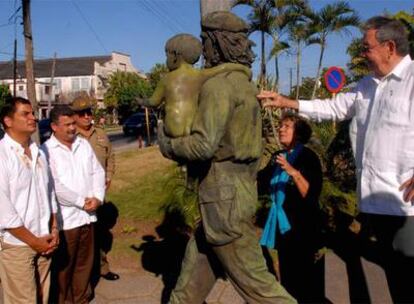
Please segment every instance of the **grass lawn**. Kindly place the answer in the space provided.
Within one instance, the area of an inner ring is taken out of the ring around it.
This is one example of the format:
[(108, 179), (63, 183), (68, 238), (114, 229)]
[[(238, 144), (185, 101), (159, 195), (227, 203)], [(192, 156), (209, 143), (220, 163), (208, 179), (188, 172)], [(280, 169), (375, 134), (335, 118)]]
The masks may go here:
[(120, 268), (134, 270), (140, 269), (140, 253), (130, 247), (132, 246), (138, 248), (143, 242), (142, 237), (149, 234), (158, 237), (154, 229), (163, 220), (163, 212), (160, 208), (169, 196), (169, 191), (166, 191), (167, 183), (170, 179), (175, 169), (174, 163), (164, 158), (160, 153), (157, 147), (150, 147), (145, 149), (121, 152), (116, 155), (116, 173), (106, 197), (107, 201), (113, 202), (118, 209), (119, 213), (117, 224), (113, 230), (114, 239), (112, 249), (109, 255), (112, 265), (116, 268)]
[[(142, 250), (138, 249), (160, 241), (156, 228), (163, 221), (165, 211), (163, 207), (171, 198), (177, 174), (177, 167), (173, 162), (164, 158), (160, 153), (157, 147), (150, 147), (145, 149), (120, 152), (116, 156), (116, 173), (106, 198), (115, 204), (119, 212), (117, 224), (112, 230), (114, 236), (112, 249), (109, 255), (111, 266), (115, 269), (138, 271), (142, 269), (141, 262)], [(355, 207), (355, 193), (344, 193), (340, 191), (329, 181), (325, 180), (323, 192), (321, 198), (322, 203), (333, 210), (338, 210), (347, 214), (354, 216), (356, 212)], [(185, 207), (197, 207), (193, 204), (185, 203)], [(153, 241), (148, 241), (150, 236)]]

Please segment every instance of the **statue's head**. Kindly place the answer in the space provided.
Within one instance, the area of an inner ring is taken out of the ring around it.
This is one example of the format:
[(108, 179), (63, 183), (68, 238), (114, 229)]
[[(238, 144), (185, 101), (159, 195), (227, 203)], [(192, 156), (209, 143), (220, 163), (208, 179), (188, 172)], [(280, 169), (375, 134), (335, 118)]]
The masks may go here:
[(203, 49), (205, 60), (205, 66), (208, 67), (215, 66), (222, 63), (229, 62), (243, 64), (250, 67), (255, 58), (251, 48), (255, 44), (248, 37), (249, 27), (245, 21), (233, 13), (226, 11), (215, 11), (203, 17), (201, 22), (202, 32), (201, 37), (203, 41)]
[(177, 69), (181, 61), (191, 64), (193, 64), (197, 62), (202, 52), (202, 47), (201, 42), (197, 38), (192, 35), (188, 34), (178, 34), (169, 39), (166, 43), (165, 48), (167, 59), (167, 65), (170, 70)]

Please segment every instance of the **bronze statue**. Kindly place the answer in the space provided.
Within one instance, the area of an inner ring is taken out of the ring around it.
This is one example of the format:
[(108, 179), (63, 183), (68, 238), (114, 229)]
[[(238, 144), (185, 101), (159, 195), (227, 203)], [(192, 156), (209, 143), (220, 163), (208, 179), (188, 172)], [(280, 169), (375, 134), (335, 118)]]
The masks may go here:
[[(268, 271), (254, 227), (253, 220), (257, 205), (256, 177), (259, 160), (262, 153), (262, 130), (260, 106), (256, 98), (257, 90), (247, 74), (240, 71), (234, 71), (226, 73), (221, 73), (207, 80), (201, 87), (196, 115), (189, 135), (175, 138), (166, 136), (163, 130), (159, 130), (159, 143), (162, 154), (169, 158), (185, 162), (199, 181), (199, 206), (201, 214), (201, 221), (187, 247), (180, 276), (170, 298), (170, 304), (202, 304), (217, 280), (218, 270), (224, 273), (247, 303), (297, 303)], [(251, 47), (252, 43), (248, 38), (248, 27), (244, 21), (230, 12), (214, 12), (202, 18), (202, 35), (206, 67), (217, 67), (224, 63), (238, 63), (250, 68), (253, 58)]]
[(153, 107), (159, 106), (163, 102), (165, 102), (165, 109), (164, 128), (167, 135), (175, 138), (182, 136), (189, 135), (195, 114), (197, 109), (198, 97), (201, 87), (206, 80), (220, 73), (224, 73), (234, 71), (242, 71), (251, 77), (251, 72), (249, 68), (239, 64), (227, 63), (213, 68), (200, 70), (192, 67), (198, 60), (202, 51), (202, 46), (200, 41), (194, 36), (187, 34), (178, 34), (167, 41), (165, 48), (167, 59), (167, 66), (170, 72), (165, 75), (158, 84), (152, 96), (147, 100), (137, 100), (141, 105)]

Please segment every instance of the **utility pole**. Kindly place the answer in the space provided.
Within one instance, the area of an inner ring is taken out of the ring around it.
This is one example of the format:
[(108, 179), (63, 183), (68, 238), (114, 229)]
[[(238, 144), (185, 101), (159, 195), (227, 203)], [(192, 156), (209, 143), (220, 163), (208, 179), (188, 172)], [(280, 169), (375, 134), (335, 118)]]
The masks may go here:
[(54, 77), (55, 73), (56, 59), (57, 55), (55, 51), (52, 66), (51, 76), (49, 90), (48, 102), (47, 113), (47, 118), (49, 118), (49, 116), (52, 106), (52, 101), (54, 90)]
[[(25, 45), (25, 62), (26, 72), (27, 92), (27, 96), (31, 103), (33, 111), (38, 118), (38, 105), (36, 100), (35, 81), (34, 70), (33, 47), (33, 40), (31, 24), (31, 19), (30, 0), (22, 0), (23, 16), (24, 35)], [(38, 131), (32, 135), (33, 140), (38, 143), (40, 142), (39, 135)]]
[(16, 90), (17, 72), (17, 39), (15, 39), (14, 42), (14, 49), (13, 66), (13, 97), (16, 97)]
[(31, 103), (34, 111), (37, 116), (38, 112), (38, 107), (36, 99), (35, 84), (34, 70), (33, 47), (33, 38), (32, 34), (31, 23), (30, 0), (22, 0), (23, 16), (24, 35), (25, 45), (25, 64), (26, 70), (27, 92), (27, 96)]

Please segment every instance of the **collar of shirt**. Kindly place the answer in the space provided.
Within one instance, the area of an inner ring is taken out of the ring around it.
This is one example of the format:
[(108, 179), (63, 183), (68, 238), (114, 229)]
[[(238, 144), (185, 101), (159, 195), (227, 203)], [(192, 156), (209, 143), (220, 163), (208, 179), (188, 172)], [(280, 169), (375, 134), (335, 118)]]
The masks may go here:
[(89, 130), (90, 132), (88, 136), (86, 136), (77, 129), (77, 130), (76, 134), (81, 137), (88, 139), (92, 137), (92, 136), (96, 131), (96, 127), (95, 129), (94, 125), (92, 125), (90, 130)]
[(72, 144), (72, 148), (70, 149), (65, 145), (62, 143), (52, 134), (52, 135), (50, 138), (50, 143), (49, 141), (50, 147), (54, 148), (58, 147), (74, 152), (77, 150), (80, 144), (80, 138), (77, 136), (76, 136), (74, 141)]
[[(24, 149), (21, 144), (16, 141), (6, 133), (5, 133), (4, 137), (4, 141), (7, 147), (12, 150), (16, 152), (20, 157), (29, 159), (27, 155), (24, 153)], [(39, 153), (39, 149), (36, 143), (30, 140), (29, 147), (29, 148), (31, 152), (32, 164), (36, 163)]]
[(381, 79), (373, 76), (372, 78), (378, 85), (378, 83), (391, 77), (395, 77), (399, 80), (402, 80), (404, 73), (411, 63), (412, 61), (410, 55), (407, 55), (402, 58), (402, 60), (392, 69), (393, 70)]

